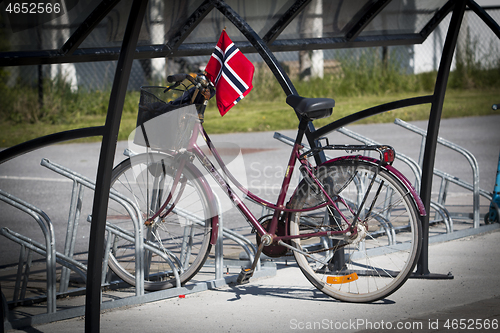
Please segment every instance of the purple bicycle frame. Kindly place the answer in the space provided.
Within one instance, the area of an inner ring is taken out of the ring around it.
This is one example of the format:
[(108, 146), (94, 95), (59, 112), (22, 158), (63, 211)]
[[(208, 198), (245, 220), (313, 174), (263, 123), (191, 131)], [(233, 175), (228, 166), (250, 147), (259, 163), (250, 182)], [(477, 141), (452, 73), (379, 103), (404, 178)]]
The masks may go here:
[[(349, 221), (339, 208), (334, 200), (328, 194), (311, 170), (313, 168), (305, 158), (301, 158), (299, 150), (304, 147), (300, 144), (305, 131), (300, 127), (290, 157), (276, 204), (267, 201), (252, 193), (237, 181), (227, 168), (214, 145), (200, 123), (196, 123), (188, 145), (187, 151), (195, 155), (208, 172), (230, 199), (235, 206), (245, 217), (249, 223), (261, 237), (266, 234), (272, 236), (274, 242), (285, 241), (296, 238), (311, 237), (328, 237), (349, 232), (356, 233), (356, 228), (352, 228), (355, 221)], [(326, 231), (310, 233), (299, 235), (276, 235), (281, 212), (305, 212), (322, 208), (331, 205), (349, 227), (339, 231)], [(295, 209), (287, 208), (285, 204), (286, 195), (297, 160), (304, 166), (309, 176), (316, 184), (325, 197), (325, 202), (319, 205), (302, 209)], [(235, 192), (196, 142), (199, 134), (201, 135), (223, 172), (238, 189), (247, 194), (250, 200), (274, 210), (273, 218), (267, 232)], [(340, 157), (323, 163), (319, 166), (327, 165), (342, 159), (359, 159), (369, 163), (376, 167), (380, 167), (392, 174), (401, 181), (414, 201), (421, 215), (425, 215), (425, 208), (420, 198), (411, 184), (405, 177), (390, 165), (383, 165), (377, 160), (369, 157), (352, 155)], [(172, 192), (174, 191), (181, 176), (186, 161), (182, 161), (175, 177)], [(211, 244), (215, 242), (218, 231), (218, 223), (213, 223), (212, 228)], [(355, 215), (350, 206), (340, 197), (335, 198)], [(171, 199), (170, 195), (167, 201), (156, 215), (163, 209)]]
[[(316, 178), (314, 177), (309, 168), (306, 168), (327, 199), (327, 201), (319, 205), (303, 209), (294, 209), (286, 208), (285, 203), (286, 195), (297, 160), (304, 165), (307, 165), (308, 161), (299, 159), (300, 154), (299, 151), (302, 147), (299, 143), (303, 134), (299, 129), (298, 139), (293, 148), (291, 154), (276, 205), (259, 197), (251, 192), (238, 182), (226, 167), (215, 147), (207, 134), (201, 124), (196, 124), (187, 149), (196, 156), (204, 167), (210, 174), (230, 199), (235, 206), (245, 217), (251, 226), (254, 227), (260, 236), (267, 234), (273, 235), (274, 241), (285, 240), (302, 237), (323, 236), (331, 236), (337, 234), (342, 234), (348, 232), (348, 228), (341, 231), (332, 231), (312, 233), (305, 235), (292, 235), (278, 236), (274, 235), (277, 230), (278, 223), (280, 216), (280, 212), (302, 212), (315, 210), (329, 205), (333, 206), (343, 219), (350, 226), (351, 224), (338, 208), (336, 204), (328, 195)], [(200, 133), (220, 167), (222, 171), (238, 189), (247, 194), (250, 199), (258, 203), (275, 211), (268, 231), (265, 230), (248, 208), (233, 190), (230, 185), (219, 172), (200, 147), (196, 143), (196, 139)], [(347, 203), (343, 203), (348, 207)]]

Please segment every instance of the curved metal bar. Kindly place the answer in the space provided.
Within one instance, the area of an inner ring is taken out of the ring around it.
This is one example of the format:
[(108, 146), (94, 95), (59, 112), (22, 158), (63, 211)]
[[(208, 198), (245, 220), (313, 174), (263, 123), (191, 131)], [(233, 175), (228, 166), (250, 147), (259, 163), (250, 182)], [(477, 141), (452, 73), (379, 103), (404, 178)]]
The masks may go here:
[(434, 209), (435, 210), (437, 214), (441, 215), (442, 218), (446, 228), (446, 233), (450, 233), (454, 231), (453, 224), (453, 222), (451, 218), (447, 209), (442, 205), (436, 202), (432, 201), (430, 203), (430, 207)]
[[(157, 244), (152, 243), (151, 241), (146, 241), (148, 242), (144, 242), (144, 249), (152, 252), (161, 257), (172, 267), (172, 271), (174, 275), (176, 282), (176, 288), (181, 286), (179, 274), (176, 267), (172, 261), (169, 256), (173, 258), (181, 269), (182, 266), (180, 260), (173, 254), (169, 251), (165, 249), (160, 248)], [(105, 229), (132, 243), (136, 242), (135, 235), (133, 235), (129, 232), (111, 223), (107, 223)]]
[[(144, 264), (142, 259), (143, 255), (143, 232), (138, 219), (140, 219), (141, 213), (138, 207), (127, 197), (111, 188), (109, 197), (124, 207), (124, 208), (129, 214), (134, 224), (136, 250), (135, 254), (136, 266), (136, 272), (135, 276), (136, 280), (136, 295), (139, 296), (144, 294)], [(42, 158), (41, 165), (74, 181), (94, 191), (96, 187), (95, 183), (89, 179), (67, 168), (56, 163), (52, 162), (45, 158)]]
[(432, 18), (422, 29), (419, 34), (420, 35), (421, 35), (423, 39), (427, 39), (427, 38), (436, 28), (448, 14), (452, 11), (454, 6), (454, 2), (453, 1), (449, 1), (441, 8), (436, 12)]
[(41, 137), (28, 141), (22, 143), (4, 150), (0, 152), (0, 164), (10, 160), (21, 155), (53, 144), (76, 139), (95, 136), (103, 136), (105, 127), (103, 125), (98, 127), (94, 127), (84, 128), (60, 132)]
[(90, 232), (88, 262), (88, 273), (85, 309), (85, 332), (100, 332), (101, 291), (102, 260), (104, 256), (105, 242), (105, 229), (112, 170), (117, 140), (128, 81), (130, 76), (134, 54), (148, 1), (134, 0), (131, 6), (130, 13), (124, 34), (123, 41), (111, 91), (104, 132), (99, 159), (92, 212), (93, 220), (91, 224)]
[[(437, 143), (455, 151), (465, 157), (471, 167), (473, 181), (472, 185), (473, 199), (473, 218), (474, 228), (478, 228), (480, 224), (480, 215), (479, 217), (480, 204), (479, 171), (479, 166), (477, 160), (471, 152), (447, 140), (437, 136)], [(407, 123), (400, 119), (396, 119), (394, 123), (418, 134), (425, 138), (427, 135), (426, 131), (412, 124)], [(434, 174), (437, 174), (443, 178), (449, 179), (455, 183), (459, 183), (460, 186), (467, 188), (467, 185), (462, 181), (458, 181), (456, 177), (449, 176), (443, 172), (433, 170)]]
[[(420, 195), (426, 209), (430, 208), (433, 172), (436, 152), (437, 140), (447, 84), (451, 66), (454, 50), (457, 44), (459, 30), (464, 15), (467, 2), (466, 0), (458, 0), (454, 2), (454, 8), (444, 46), (435, 85), (434, 94), (435, 97), (432, 103), (429, 118), (422, 170), (422, 179)], [(428, 266), (429, 217), (425, 215), (422, 219), (422, 250), (417, 265), (416, 276), (429, 276), (430, 272)]]
[(52, 223), (50, 219), (43, 211), (32, 205), (0, 189), (0, 200), (1, 200), (26, 213), (35, 219), (35, 220), (39, 225), (42, 231), (46, 246), (47, 252), (46, 250), (47, 279), (46, 283), (47, 287), (47, 313), (56, 313), (56, 291), (55, 287), (56, 283), (56, 260), (55, 237)]
[[(263, 37), (263, 40), (272, 52), (318, 49), (334, 49), (360, 47), (401, 45), (418, 44), (422, 43), (429, 35), (453, 9), (455, 2), (451, 1), (445, 3), (419, 33), (407, 34), (364, 36), (357, 36), (367, 22), (353, 22), (346, 37), (330, 37), (303, 39), (275, 40), (288, 25), (304, 8), (311, 0), (296, 0)], [(47, 64), (70, 63), (97, 61), (110, 61), (119, 59), (120, 47), (84, 48), (78, 48), (82, 42), (102, 19), (104, 13), (106, 13), (116, 5), (117, 0), (106, 0), (101, 3), (71, 36), (60, 49), (7, 52), (0, 52), (0, 66), (13, 66)], [(201, 16), (208, 14), (211, 9), (206, 5), (213, 0), (206, 0), (191, 17), (187, 24), (166, 44), (138, 46), (134, 55), (135, 59), (147, 59), (163, 57), (177, 57), (199, 55), (211, 55), (213, 48), (213, 43), (201, 43), (180, 45), (181, 40), (185, 39), (193, 30)], [(495, 34), (500, 37), (500, 27), (485, 10), (472, 0), (467, 0), (467, 6), (478, 15)], [(243, 53), (256, 52), (252, 46), (245, 42), (243, 46), (236, 43)], [(384, 6), (387, 1), (379, 0), (376, 7)], [(359, 11), (369, 19), (372, 17), (369, 12)], [(356, 16), (358, 20), (364, 16)]]
[(310, 135), (315, 139), (317, 139), (322, 136), (332, 131), (356, 121), (381, 113), (392, 110), (400, 108), (407, 107), (415, 105), (432, 103), (435, 96), (429, 95), (427, 96), (422, 96), (401, 100), (379, 105), (368, 109), (363, 110), (340, 119), (322, 127), (318, 129)]
[(269, 48), (247, 22), (243, 20), (239, 14), (234, 11), (231, 7), (224, 2), (219, 0), (210, 0), (211, 3), (227, 18), (233, 23), (254, 47), (272, 71), (287, 96), (293, 94), (298, 95), (297, 91), (288, 76), (279, 63)]
[[(23, 245), (35, 252), (43, 256), (47, 257), (47, 251), (46, 246), (18, 233), (13, 231), (5, 227), (0, 230), (0, 234), (9, 239), (15, 242)], [(83, 264), (61, 253), (56, 252), (56, 262), (72, 270), (78, 274), (86, 282), (86, 265)]]
[(468, 0), (467, 2), (467, 6), (477, 14), (492, 31), (492, 32), (496, 34), (499, 39), (500, 37), (500, 25), (482, 8), (476, 2), (472, 0)]

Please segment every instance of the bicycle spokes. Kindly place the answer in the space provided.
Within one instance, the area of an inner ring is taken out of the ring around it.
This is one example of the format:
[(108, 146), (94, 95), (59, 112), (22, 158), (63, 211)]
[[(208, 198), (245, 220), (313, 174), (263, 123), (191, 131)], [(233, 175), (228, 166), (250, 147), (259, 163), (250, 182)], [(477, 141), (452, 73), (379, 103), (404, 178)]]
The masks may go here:
[[(414, 267), (419, 249), (420, 227), (417, 210), (405, 187), (399, 180), (383, 169), (378, 170), (378, 166), (364, 161), (339, 161), (331, 164), (327, 174), (335, 180), (335, 173), (342, 173), (338, 178), (346, 177), (342, 170), (355, 166), (348, 184), (341, 184), (342, 191), (335, 193), (337, 205), (320, 205), (325, 199), (306, 188), (301, 188), (290, 204), (294, 209), (310, 209), (295, 213), (290, 221), (291, 246), (296, 248), (294, 254), (299, 266), (309, 280), (322, 291), (329, 295), (339, 299), (356, 302), (372, 301), (388, 295), (400, 287)], [(307, 181), (298, 186), (309, 187)]]
[[(119, 165), (114, 171), (112, 179), (112, 189), (130, 199), (126, 206), (113, 202), (109, 202), (107, 223), (113, 231), (114, 245), (109, 261), (110, 268), (127, 283), (136, 284), (136, 267), (143, 267), (145, 290), (157, 290), (172, 287), (186, 282), (200, 270), (210, 251), (210, 242), (212, 219), (212, 213), (207, 200), (207, 188), (199, 179), (198, 175), (193, 173), (189, 167), (183, 168), (177, 181), (178, 185), (173, 190), (176, 179), (176, 163), (171, 156), (150, 153), (137, 155)], [(138, 249), (136, 235), (140, 228), (142, 232), (144, 242), (143, 249)], [(136, 206), (138, 213), (125, 209), (127, 205)], [(154, 216), (163, 207), (166, 214)], [(138, 262), (137, 252), (143, 252)], [(150, 221), (149, 225), (144, 223)]]

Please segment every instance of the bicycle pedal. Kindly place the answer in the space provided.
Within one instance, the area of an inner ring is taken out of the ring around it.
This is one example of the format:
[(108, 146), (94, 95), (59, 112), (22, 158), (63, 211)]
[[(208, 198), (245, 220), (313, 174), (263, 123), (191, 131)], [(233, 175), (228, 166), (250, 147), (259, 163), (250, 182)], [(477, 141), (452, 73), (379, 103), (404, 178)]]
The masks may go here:
[(242, 269), (237, 279), (237, 284), (244, 284), (248, 283), (251, 277), (253, 276), (254, 270), (250, 268), (242, 268)]

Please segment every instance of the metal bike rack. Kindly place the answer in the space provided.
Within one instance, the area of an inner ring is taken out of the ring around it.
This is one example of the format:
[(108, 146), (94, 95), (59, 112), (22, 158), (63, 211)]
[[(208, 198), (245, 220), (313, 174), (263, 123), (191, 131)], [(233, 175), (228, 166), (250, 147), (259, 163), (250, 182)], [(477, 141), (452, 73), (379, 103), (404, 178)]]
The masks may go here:
[[(133, 59), (149, 59), (201, 54), (210, 55), (213, 49), (214, 42), (184, 43), (199, 24), (212, 10), (217, 11), (243, 34), (246, 40), (240, 43), (241, 52), (258, 52), (270, 69), (286, 95), (297, 94), (296, 89), (272, 52), (329, 48), (343, 48), (421, 44), (448, 14), (452, 14), (441, 57), (433, 95), (398, 101), (361, 111), (340, 120), (343, 126), (356, 120), (403, 105), (431, 104), (428, 132), (422, 170), (421, 195), (425, 208), (429, 209), (437, 134), (439, 129), (443, 103), (454, 50), (466, 7), (470, 8), (500, 39), (500, 27), (490, 15), (473, 0), (450, 0), (437, 7), (435, 12), (430, 14), (428, 22), (424, 21), (420, 30), (409, 33), (404, 30), (388, 34), (386, 28), (374, 34), (364, 34), (366, 29), (390, 1), (372, 1), (366, 4), (349, 19), (346, 27), (338, 37), (307, 38), (301, 37), (290, 39), (278, 38), (286, 28), (309, 4), (310, 0), (298, 0), (290, 2), (282, 14), (272, 15), (276, 20), (261, 38), (246, 21), (223, 0), (204, 0), (185, 21), (177, 27), (162, 45), (145, 45), (138, 42), (140, 31), (148, 4), (146, 0), (133, 0), (120, 47), (113, 44), (97, 48), (81, 48), (86, 38), (121, 1), (97, 1), (92, 12), (77, 25), (70, 37), (49, 50), (33, 44), (25, 50), (16, 48), (8, 52), (1, 52), (0, 66), (16, 66), (53, 64), (108, 60), (118, 60), (110, 96), (106, 121), (104, 126), (77, 129), (48, 135), (10, 148), (0, 152), (0, 163), (35, 149), (72, 139), (96, 136), (102, 136), (92, 214), (94, 218), (90, 232), (90, 237), (85, 319), (86, 332), (99, 332), (100, 325), (101, 295), (101, 285), (102, 259), (105, 246), (105, 219), (109, 194), (110, 179), (127, 84), (131, 71)], [(438, 275), (428, 272), (428, 216), (422, 217), (424, 242), (416, 272), (423, 278), (433, 278)], [(308, 138), (311, 145), (315, 145), (315, 139), (340, 123), (336, 122), (317, 132), (310, 123)], [(29, 32), (41, 34), (41, 29), (36, 28)]]
[[(41, 165), (73, 181), (64, 253), (60, 253), (55, 250), (54, 227), (49, 217), (42, 210), (5, 192), (0, 189), (0, 199), (13, 206), (31, 215), (39, 224), (45, 239), (45, 245), (6, 228), (0, 230), (1, 235), (21, 245), (20, 257), (14, 290), (14, 296), (12, 301), (5, 300), (4, 308), (8, 310), (8, 303), (16, 304), (26, 301), (47, 300), (47, 315), (38, 315), (30, 318), (30, 322), (42, 323), (74, 317), (84, 314), (84, 306), (56, 312), (56, 302), (57, 296), (68, 295), (77, 291), (84, 291), (86, 288), (68, 289), (70, 278), (70, 271), (75, 271), (85, 282), (87, 278), (87, 266), (72, 258), (77, 237), (78, 223), (81, 211), (84, 187), (95, 190), (95, 183), (89, 179), (65, 167), (43, 158)], [(251, 241), (234, 231), (224, 227), (222, 216), (219, 216), (219, 235), (215, 249), (215, 279), (197, 283), (187, 289), (181, 285), (177, 271), (173, 269), (176, 281), (176, 288), (147, 293), (144, 289), (144, 250), (150, 251), (160, 256), (174, 268), (170, 256), (156, 245), (148, 241), (144, 242), (138, 217), (140, 213), (134, 202), (118, 192), (110, 190), (110, 199), (122, 205), (131, 217), (134, 224), (135, 233), (122, 229), (111, 223), (106, 223), (107, 238), (103, 261), (102, 286), (119, 285), (124, 283), (120, 281), (109, 281), (109, 275), (106, 269), (112, 242), (114, 237), (118, 236), (134, 243), (136, 250), (136, 284), (134, 296), (103, 303), (102, 308), (112, 308), (142, 303), (223, 286), (225, 284), (235, 281), (237, 276), (224, 277), (224, 269), (234, 266), (234, 262), (224, 262), (223, 257), (223, 237), (227, 238), (242, 247), (249, 259), (246, 263), (251, 263), (257, 250)], [(47, 267), (47, 296), (38, 296), (26, 300), (25, 297), (31, 264), (31, 251), (46, 257)], [(276, 274), (276, 268), (267, 266), (263, 270), (259, 259), (259, 264), (256, 269), (256, 277), (270, 276)], [(188, 212), (176, 208), (176, 212), (197, 224), (203, 223), (198, 217)], [(56, 292), (56, 262), (62, 266), (59, 292)], [(216, 195), (219, 211), (221, 211), (219, 199)], [(93, 216), (89, 216), (86, 221), (91, 222)], [(9, 328), (8, 321), (5, 327)], [(207, 267), (213, 266), (206, 263)]]
[[(492, 199), (492, 194), (479, 188), (479, 167), (476, 158), (467, 150), (451, 142), (440, 137), (438, 137), (436, 142), (442, 145), (453, 150), (462, 155), (466, 158), (472, 168), (473, 184), (468, 183), (456, 177), (442, 171), (434, 169), (434, 175), (439, 177), (442, 179), (438, 198), (438, 204), (444, 205), (445, 203), (449, 183), (453, 183), (473, 192), (473, 224), (474, 228), (478, 228), (480, 224), (480, 195), (491, 201)], [(423, 161), (423, 150), (425, 146), (425, 141), (427, 136), (427, 132), (414, 125), (408, 123), (400, 119), (396, 119), (393, 123), (422, 136), (421, 148), (419, 158), (419, 165), (422, 165)]]
[[(106, 230), (112, 234), (118, 235), (136, 243), (136, 248), (139, 248), (139, 253), (143, 253), (145, 249), (163, 257), (167, 261), (171, 260), (164, 255), (163, 250), (152, 243), (143, 243), (142, 238), (142, 230), (139, 226), (139, 221), (136, 216), (140, 216), (140, 212), (135, 203), (118, 192), (110, 190), (110, 199), (116, 201), (126, 208), (133, 220), (136, 233), (140, 235), (140, 239), (133, 234), (114, 225), (109, 223), (106, 224)], [(216, 278), (222, 278), (223, 265), (222, 238), (224, 237), (233, 241), (243, 248), (243, 249), (252, 262), (257, 249), (249, 240), (235, 232), (223, 226), (223, 219), (221, 215), (219, 217), (219, 227), (222, 231), (222, 235), (219, 238), (216, 247), (216, 258), (215, 262), (216, 274)], [(96, 185), (87, 178), (71, 170), (46, 159), (42, 159), (42, 165), (53, 171), (58, 173), (73, 180), (74, 182), (94, 190)], [(200, 218), (178, 208), (174, 208), (175, 212), (193, 222), (199, 224), (203, 223)], [(140, 274), (141, 280), (136, 277), (136, 295), (144, 295), (144, 276)], [(78, 223), (72, 223), (72, 230), (67, 232), (72, 235), (66, 238), (76, 239), (76, 232), (75, 228)], [(140, 267), (144, 267), (143, 256), (141, 255), (135, 257)], [(214, 192), (214, 194), (220, 212), (220, 201)], [(176, 285), (180, 288), (180, 281), (178, 276), (176, 276)], [(130, 156), (133, 155), (128, 149), (123, 155)], [(91, 215), (87, 220), (91, 223)], [(104, 270), (103, 277), (107, 274)], [(103, 263), (107, 266), (107, 260)], [(70, 207), (70, 212), (74, 210)], [(108, 248), (110, 243), (108, 239)], [(257, 269), (260, 270), (260, 264)]]
[[(74, 182), (72, 193), (64, 253), (56, 252), (55, 245), (54, 227), (49, 217), (40, 209), (0, 189), (0, 200), (5, 202), (25, 212), (33, 217), (39, 225), (45, 238), (45, 245), (11, 230), (7, 228), (1, 228), (0, 234), (9, 239), (21, 245), (20, 257), (14, 290), (14, 296), (12, 301), (15, 305), (23, 300), (47, 299), (47, 314), (56, 313), (56, 297), (74, 292), (68, 290), (70, 270), (74, 271), (86, 281), (87, 266), (73, 259), (73, 252), (77, 234), (78, 219), (80, 214), (84, 186), (91, 188), (95, 186), (90, 180), (48, 160), (44, 158), (40, 164), (73, 180)], [(31, 251), (46, 257), (47, 285), (47, 292), (46, 296), (24, 299), (31, 267)], [(62, 266), (59, 292), (56, 292), (56, 262)], [(138, 272), (136, 284), (138, 282), (137, 295), (144, 294), (142, 272)], [(127, 204), (118, 194), (112, 193), (109, 198), (122, 203), (125, 207)], [(103, 272), (102, 284), (106, 284), (105, 280), (106, 272)], [(103, 265), (107, 266), (107, 256), (105, 256)], [(142, 244), (142, 238), (137, 237), (137, 241)], [(130, 205), (128, 205), (129, 212), (133, 212)]]
[[(126, 197), (115, 191), (110, 191), (110, 200), (114, 200), (123, 206), (127, 211), (131, 217), (134, 225), (135, 233), (135, 239), (136, 249), (135, 258), (140, 268), (143, 267), (143, 257), (142, 255), (144, 247), (143, 243), (142, 230), (139, 226), (139, 222), (136, 216), (140, 216), (140, 213), (135, 204)], [(74, 183), (72, 196), (82, 197), (83, 186), (95, 191), (95, 183), (89, 179), (65, 167), (50, 161), (45, 158), (41, 160), (41, 165), (55, 172), (72, 180)], [(77, 234), (77, 220), (70, 221), (68, 223), (68, 227), (66, 239), (65, 252), (69, 252), (74, 248), (74, 244)], [(143, 274), (143, 269), (136, 269), (136, 295), (140, 295), (144, 294), (144, 288), (143, 284), (144, 279)], [(79, 216), (79, 208), (70, 207), (70, 213), (76, 210), (78, 213), (74, 214), (75, 218)], [(107, 255), (105, 258), (104, 267), (107, 267)], [(73, 205), (76, 201), (72, 199), (71, 202)], [(102, 275), (104, 279), (105, 274), (104, 270)], [(74, 190), (78, 188), (78, 192)]]
[[(453, 232), (453, 221), (448, 210), (444, 206), (444, 204), (437, 202), (431, 200), (431, 207), (441, 216), (441, 220), (436, 219), (433, 221), (429, 221), (430, 224), (434, 224), (443, 222), (445, 225), (447, 233)], [(414, 186), (418, 193), (420, 191), (421, 175), (422, 171), (420, 166), (414, 160), (403, 154), (398, 151), (395, 158), (399, 160), (404, 163), (410, 168), (414, 175), (415, 179)], [(356, 133), (353, 131), (343, 127), (337, 129), (338, 132), (366, 144), (376, 145), (380, 144), (380, 143)]]
[[(17, 208), (33, 217), (38, 224), (42, 232), (45, 241), (44, 250), (46, 258), (47, 276), (47, 313), (56, 313), (56, 308), (55, 300), (56, 296), (55, 284), (56, 286), (56, 259), (55, 240), (53, 226), (48, 216), (40, 209), (0, 189), (0, 200)], [(31, 265), (31, 251), (37, 251), (37, 247), (28, 242), (20, 239), (7, 228), (2, 228), (0, 231), (1, 234), (17, 242), (19, 240), (21, 247), (20, 260), (17, 273), (14, 297), (13, 301), (17, 301), (19, 297), (19, 288), (21, 288), (21, 298), (25, 294), (28, 276)], [(20, 287), (21, 280), (23, 280), (23, 285)], [(22, 272), (24, 266), (24, 274)]]

